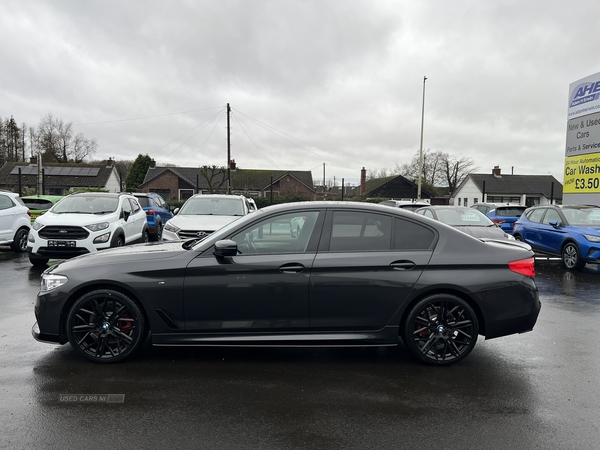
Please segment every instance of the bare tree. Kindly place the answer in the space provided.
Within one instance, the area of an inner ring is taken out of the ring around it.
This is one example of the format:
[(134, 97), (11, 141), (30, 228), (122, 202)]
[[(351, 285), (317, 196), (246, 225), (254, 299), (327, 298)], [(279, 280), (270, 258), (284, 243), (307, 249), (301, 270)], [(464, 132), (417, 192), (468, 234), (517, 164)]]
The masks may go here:
[(444, 173), (445, 171), (446, 182), (450, 192), (454, 192), (455, 189), (471, 171), (477, 170), (472, 159), (467, 157), (453, 156), (448, 156), (444, 162)]
[(200, 174), (207, 181), (209, 192), (212, 194), (219, 190), (225, 186), (227, 181), (227, 169), (224, 167), (217, 167), (216, 165), (208, 166), (204, 165), (199, 168)]
[(97, 144), (95, 140), (86, 138), (80, 133), (75, 136), (72, 123), (66, 123), (61, 119), (55, 118), (51, 113), (41, 119), (38, 129), (38, 141), (40, 149), (45, 159), (49, 159), (60, 163), (73, 162), (81, 162), (95, 153), (97, 149)]

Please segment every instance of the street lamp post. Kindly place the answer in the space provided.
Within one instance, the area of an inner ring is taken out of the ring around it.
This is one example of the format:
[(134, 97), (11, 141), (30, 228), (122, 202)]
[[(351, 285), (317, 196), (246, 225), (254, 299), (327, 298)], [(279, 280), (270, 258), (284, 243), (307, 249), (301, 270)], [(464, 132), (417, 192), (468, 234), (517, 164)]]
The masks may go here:
[(423, 172), (423, 140), (424, 118), (424, 113), (425, 91), (425, 83), (428, 77), (424, 76), (423, 83), (423, 93), (422, 106), (421, 129), (420, 141), (419, 158), (419, 164), (418, 185), (417, 200), (421, 200), (422, 170)]

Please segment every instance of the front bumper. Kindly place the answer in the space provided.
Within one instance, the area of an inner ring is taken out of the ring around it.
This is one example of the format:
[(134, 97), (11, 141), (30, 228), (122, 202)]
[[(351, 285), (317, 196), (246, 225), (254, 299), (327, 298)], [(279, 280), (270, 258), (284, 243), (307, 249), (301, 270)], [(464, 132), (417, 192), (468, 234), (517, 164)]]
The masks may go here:
[(45, 343), (57, 344), (59, 345), (63, 344), (60, 339), (59, 335), (46, 334), (41, 332), (38, 325), (37, 320), (31, 330), (33, 336), (37, 341)]

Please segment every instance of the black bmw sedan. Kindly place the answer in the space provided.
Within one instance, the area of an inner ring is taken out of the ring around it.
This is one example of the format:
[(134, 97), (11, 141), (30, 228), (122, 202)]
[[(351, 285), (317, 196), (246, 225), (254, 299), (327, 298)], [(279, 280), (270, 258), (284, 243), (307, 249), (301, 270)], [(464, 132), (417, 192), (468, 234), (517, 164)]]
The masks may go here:
[[(67, 342), (85, 358), (99, 363), (118, 362), (133, 354), (151, 331), (151, 342), (158, 346), (396, 346), (401, 338), (409, 351), (426, 364), (447, 365), (461, 360), (471, 352), (480, 333), (488, 339), (533, 330), (541, 307), (535, 282), (533, 252), (510, 241), (476, 239), (437, 221), (399, 209), (363, 203), (312, 202), (272, 206), (243, 217), (203, 239), (143, 244), (104, 251), (62, 262), (44, 271), (35, 305), (36, 322), (32, 331), (36, 340), (63, 344)], [(298, 233), (290, 234), (290, 224), (301, 218), (303, 225)]]

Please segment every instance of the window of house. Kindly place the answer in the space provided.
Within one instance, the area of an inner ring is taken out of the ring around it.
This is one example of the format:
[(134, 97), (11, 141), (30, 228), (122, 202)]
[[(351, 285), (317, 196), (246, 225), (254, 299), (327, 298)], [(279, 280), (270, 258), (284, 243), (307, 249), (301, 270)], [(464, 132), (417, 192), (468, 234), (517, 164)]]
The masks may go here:
[(188, 199), (195, 194), (193, 189), (179, 189), (179, 193), (178, 198), (181, 201), (183, 201)]
[(464, 207), (468, 207), (468, 198), (464, 198)]
[(474, 198), (473, 200), (473, 204), (476, 204), (478, 202), (478, 198)]
[(461, 198), (456, 199), (458, 200), (458, 206), (461, 206)]

